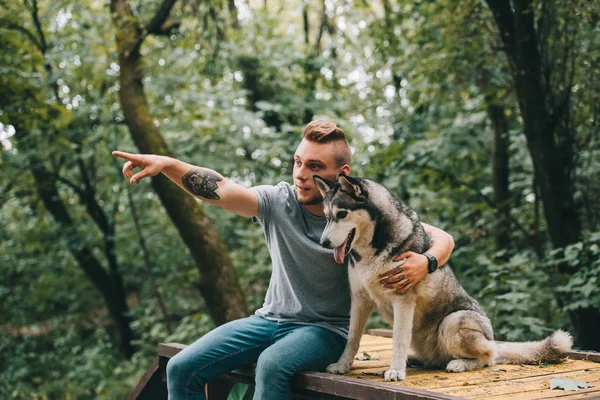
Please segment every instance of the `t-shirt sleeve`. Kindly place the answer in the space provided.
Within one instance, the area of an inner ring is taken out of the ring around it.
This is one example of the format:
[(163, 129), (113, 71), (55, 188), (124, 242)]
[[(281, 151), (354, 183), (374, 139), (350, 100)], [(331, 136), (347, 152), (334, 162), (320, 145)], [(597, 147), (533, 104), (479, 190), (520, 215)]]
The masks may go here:
[(253, 219), (254, 222), (258, 222), (264, 226), (270, 224), (274, 211), (273, 213), (274, 208), (281, 204), (282, 199), (285, 195), (285, 187), (283, 183), (281, 183), (275, 186), (271, 185), (265, 185), (255, 186), (251, 188), (257, 196), (258, 200), (258, 210), (257, 214)]

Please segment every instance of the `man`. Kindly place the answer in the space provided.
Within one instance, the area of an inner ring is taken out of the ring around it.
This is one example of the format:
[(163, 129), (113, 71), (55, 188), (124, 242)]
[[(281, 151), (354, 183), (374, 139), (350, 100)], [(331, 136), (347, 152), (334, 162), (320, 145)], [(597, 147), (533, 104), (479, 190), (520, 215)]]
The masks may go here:
[[(251, 317), (230, 322), (213, 330), (171, 359), (167, 367), (167, 381), (170, 399), (205, 399), (204, 389), (206, 382), (237, 367), (256, 363), (256, 378), (255, 399), (291, 399), (291, 379), (298, 372), (304, 370), (324, 370), (326, 366), (337, 361), (345, 346), (349, 321), (350, 293), (346, 266), (334, 262), (333, 251), (319, 246), (319, 240), (326, 224), (321, 196), (312, 178), (315, 174), (334, 181), (340, 172), (350, 175), (351, 151), (343, 131), (331, 122), (316, 120), (305, 126), (304, 137), (294, 153), (293, 186), (283, 182), (275, 186), (242, 187), (210, 169), (197, 167), (171, 158), (153, 155), (135, 155), (119, 152), (112, 153), (127, 160), (123, 168), (124, 175), (134, 184), (146, 177), (163, 173), (185, 190), (204, 201), (224, 208), (242, 216), (255, 218), (263, 227), (272, 261), (272, 275), (263, 306)], [(396, 259), (406, 259), (401, 269), (382, 277), (382, 284), (399, 292), (406, 291), (428, 274), (428, 257), (410, 252), (399, 255)], [(448, 261), (454, 245), (450, 235), (434, 227), (422, 224), (435, 241), (430, 252), (442, 266)], [(135, 166), (143, 169), (134, 174)]]

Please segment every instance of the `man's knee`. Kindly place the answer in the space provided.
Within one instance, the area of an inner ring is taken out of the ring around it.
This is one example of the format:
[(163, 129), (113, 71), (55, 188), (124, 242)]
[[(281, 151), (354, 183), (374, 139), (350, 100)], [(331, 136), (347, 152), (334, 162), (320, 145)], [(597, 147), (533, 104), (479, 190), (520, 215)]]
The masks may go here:
[(294, 363), (290, 363), (289, 360), (282, 360), (277, 357), (273, 357), (272, 354), (262, 354), (257, 361), (255, 375), (256, 382), (258, 386), (263, 381), (271, 382), (279, 380), (280, 381), (287, 381), (292, 379), (292, 378), (298, 371)]
[(189, 358), (185, 357), (180, 353), (169, 360), (166, 368), (168, 385), (178, 385), (185, 386), (192, 385), (192, 387), (202, 387), (205, 385), (205, 381), (199, 373), (198, 375), (198, 368)]

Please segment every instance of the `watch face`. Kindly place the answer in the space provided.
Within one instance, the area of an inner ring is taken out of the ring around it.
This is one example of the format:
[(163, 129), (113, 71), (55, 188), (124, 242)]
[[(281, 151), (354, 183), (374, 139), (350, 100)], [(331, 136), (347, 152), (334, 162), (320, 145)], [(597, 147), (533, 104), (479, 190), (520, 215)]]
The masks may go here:
[(430, 273), (434, 272), (437, 269), (438, 265), (437, 259), (432, 255), (428, 253), (424, 253), (424, 254), (428, 259), (428, 269)]

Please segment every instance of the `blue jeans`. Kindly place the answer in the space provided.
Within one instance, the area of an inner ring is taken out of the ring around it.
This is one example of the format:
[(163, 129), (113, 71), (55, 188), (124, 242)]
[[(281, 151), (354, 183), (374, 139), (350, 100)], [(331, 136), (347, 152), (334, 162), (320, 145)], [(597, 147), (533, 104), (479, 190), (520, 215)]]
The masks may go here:
[(223, 374), (239, 367), (256, 363), (254, 400), (266, 400), (273, 399), (282, 400), (291, 398), (291, 381), (297, 372), (305, 370), (324, 370), (326, 366), (337, 361), (345, 347), (346, 339), (336, 333), (325, 328), (309, 325), (270, 321), (256, 316), (252, 316), (222, 325), (207, 334), (172, 358), (167, 365), (167, 383), (170, 400), (193, 400), (206, 399), (204, 389), (207, 382)]

